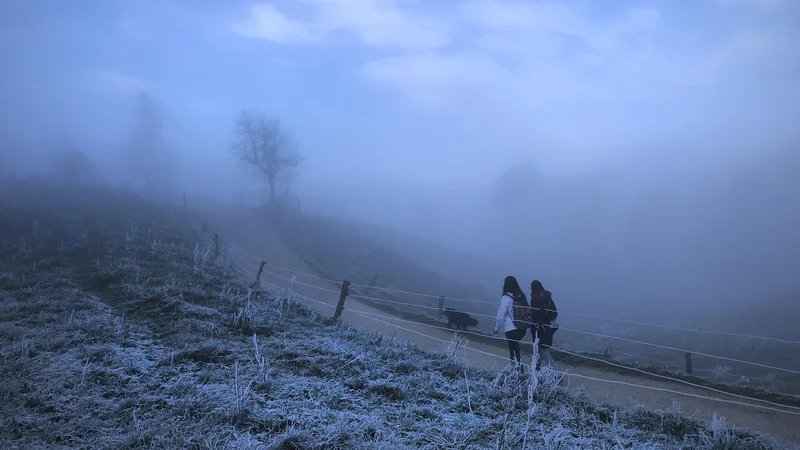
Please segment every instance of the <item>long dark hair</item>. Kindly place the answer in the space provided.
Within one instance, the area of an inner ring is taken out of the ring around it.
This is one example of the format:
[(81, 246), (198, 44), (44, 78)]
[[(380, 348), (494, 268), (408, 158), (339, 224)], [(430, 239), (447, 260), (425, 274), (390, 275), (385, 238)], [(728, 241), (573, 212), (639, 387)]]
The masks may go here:
[(531, 284), (531, 292), (534, 293), (539, 293), (544, 291), (545, 290), (542, 284), (539, 280), (533, 280)]
[(524, 293), (520, 287), (515, 277), (511, 276), (507, 276), (504, 281), (503, 290), (503, 295), (511, 293), (512, 297), (519, 296), (525, 297)]

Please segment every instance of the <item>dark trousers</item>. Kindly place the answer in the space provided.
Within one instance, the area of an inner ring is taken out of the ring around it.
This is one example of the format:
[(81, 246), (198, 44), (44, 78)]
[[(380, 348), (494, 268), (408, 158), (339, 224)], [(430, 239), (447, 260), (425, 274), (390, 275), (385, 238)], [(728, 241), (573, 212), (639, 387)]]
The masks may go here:
[(521, 363), (521, 358), (520, 341), (525, 337), (527, 330), (525, 329), (514, 329), (505, 333), (509, 349), (510, 354), (510, 358), (514, 361)]

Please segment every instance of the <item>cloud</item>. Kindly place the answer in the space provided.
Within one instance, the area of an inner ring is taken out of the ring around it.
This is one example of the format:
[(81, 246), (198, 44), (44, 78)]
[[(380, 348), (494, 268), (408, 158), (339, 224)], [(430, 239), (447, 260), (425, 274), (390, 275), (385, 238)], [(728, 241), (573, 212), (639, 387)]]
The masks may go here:
[(240, 36), (272, 41), (278, 43), (307, 43), (318, 42), (325, 34), (326, 30), (312, 23), (306, 23), (290, 19), (282, 15), (273, 5), (266, 4), (252, 6), (249, 16), (233, 25), (233, 31)]
[(737, 30), (732, 36), (705, 52), (675, 61), (664, 67), (664, 72), (671, 81), (684, 86), (710, 88), (747, 74), (770, 72), (787, 57), (794, 54), (797, 58), (800, 54), (790, 43), (794, 39), (790, 36), (784, 36), (780, 33), (756, 30)]
[(661, 12), (650, 9), (631, 9), (606, 22), (589, 20), (590, 12), (565, 2), (537, 2), (472, 0), (461, 4), (458, 13), (458, 22), (463, 30), (469, 30), (470, 38), (457, 53), (433, 52), (388, 57), (366, 63), (363, 72), (369, 79), (401, 89), (408, 94), (429, 104), (443, 105), (446, 98), (488, 101), (500, 108), (513, 111), (564, 110), (563, 106), (611, 102), (622, 91), (631, 89), (621, 85), (621, 79), (632, 72), (641, 71), (647, 59), (647, 52), (641, 44), (658, 26)]
[(487, 54), (469, 51), (450, 55), (429, 54), (418, 54), (388, 58), (366, 64), (363, 72), (369, 79), (399, 88), (414, 98), (430, 106), (460, 108), (478, 105), (484, 105), (504, 109), (510, 112), (540, 110), (543, 105), (548, 105), (553, 109), (562, 109), (555, 105), (610, 101), (609, 93), (602, 90), (596, 90), (584, 79), (577, 77), (564, 67), (556, 64), (533, 66), (521, 66), (515, 69), (508, 68)]
[[(771, 100), (783, 104), (800, 95), (797, 61), (800, 51), (791, 47), (799, 32), (777, 14), (741, 15), (720, 4), (681, 6), (668, 2), (647, 2), (659, 8), (628, 2), (603, 3), (544, 0), (467, 0), (447, 2), (425, 2), (414, 0), (297, 0), (292, 7), (255, 6), (233, 29), (242, 35), (281, 43), (318, 44), (342, 36), (356, 37), (355, 44), (341, 49), (363, 58), (360, 72), (364, 80), (397, 94), (398, 100), (430, 112), (452, 113), (470, 129), (492, 122), (489, 134), (518, 136), (528, 140), (544, 136), (557, 144), (611, 148), (634, 139), (654, 139), (703, 123), (729, 124)], [(778, 0), (716, 0), (730, 6), (737, 4), (769, 7), (784, 4)], [(712, 27), (686, 16), (708, 13), (710, 7), (716, 14)], [(372, 51), (358, 52), (366, 46)]]
[(790, 2), (786, 0), (717, 0), (718, 3), (725, 6), (753, 6), (768, 9), (774, 9), (786, 5)]
[(415, 99), (431, 106), (441, 106), (441, 102), (463, 90), (468, 90), (480, 96), (482, 88), (494, 84), (502, 85), (504, 81), (509, 81), (512, 76), (509, 72), (491, 59), (476, 53), (465, 52), (446, 56), (430, 53), (425, 53), (393, 57), (367, 63), (363, 70), (366, 76), (373, 80), (402, 88), (415, 97)]
[(643, 8), (632, 9), (612, 22), (602, 23), (590, 20), (591, 12), (578, 5), (566, 2), (483, 0), (472, 0), (462, 3), (460, 10), (467, 25), (471, 25), (480, 31), (497, 32), (523, 38), (527, 36), (554, 37), (562, 40), (567, 37), (577, 38), (595, 51), (609, 51), (619, 47), (619, 41), (626, 36), (652, 30), (657, 25), (660, 15), (659, 10)]
[[(762, 26), (750, 29), (736, 28), (734, 22), (711, 31), (675, 28), (676, 22), (664, 22), (664, 12), (652, 8), (608, 9), (600, 12), (593, 4), (566, 2), (498, 0), (469, 0), (460, 4), (454, 23), (461, 34), (467, 36), (453, 53), (445, 50), (387, 56), (366, 63), (363, 72), (368, 79), (401, 90), (410, 97), (441, 106), (450, 98), (454, 107), (461, 107), (465, 96), (490, 101), (508, 111), (562, 110), (570, 105), (574, 110), (594, 106), (657, 104), (664, 91), (684, 88), (701, 89), (709, 95), (731, 89), (758, 91), (768, 85), (755, 80), (771, 78), (776, 81), (798, 54), (789, 43), (796, 42), (798, 33)], [(667, 12), (667, 19), (677, 20), (677, 10)], [(688, 102), (696, 101), (695, 91), (687, 97)], [(790, 78), (783, 78), (780, 83), (791, 83)]]
[[(271, 4), (261, 4), (251, 7), (247, 16), (231, 25), (233, 32), (243, 37), (261, 39), (279, 43), (306, 44), (317, 43), (339, 31), (354, 35), (363, 44), (374, 47), (394, 47), (416, 49), (438, 48), (449, 42), (449, 27), (423, 17), (408, 10), (408, 4), (413, 2), (400, 2), (389, 0), (299, 0), (299, 3), (306, 6), (310, 17), (305, 19), (288, 17)], [(407, 7), (401, 7), (401, 3)]]
[(92, 69), (85, 71), (82, 75), (82, 79), (89, 83), (91, 86), (120, 93), (134, 93), (149, 89), (148, 85), (142, 80), (134, 76), (106, 69)]

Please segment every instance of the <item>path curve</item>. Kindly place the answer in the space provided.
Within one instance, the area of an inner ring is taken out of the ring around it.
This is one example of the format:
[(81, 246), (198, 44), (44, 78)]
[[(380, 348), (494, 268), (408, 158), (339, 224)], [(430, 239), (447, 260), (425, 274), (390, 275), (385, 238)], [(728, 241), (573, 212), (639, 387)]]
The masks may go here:
[[(709, 421), (715, 413), (726, 418), (729, 425), (757, 430), (781, 441), (800, 442), (800, 416), (640, 388), (567, 376), (571, 387), (584, 386), (587, 393), (594, 399), (621, 406), (644, 405), (652, 409), (666, 409), (678, 402), (685, 414)], [(205, 204), (199, 211), (212, 229), (219, 233), (221, 243), (226, 246), (233, 246), (272, 264), (299, 272), (314, 273), (282, 240), (272, 228), (268, 220), (256, 212), (233, 207)], [(348, 297), (342, 319), (352, 326), (381, 333), (411, 342), (423, 348), (440, 352), (444, 344), (431, 338), (449, 341), (453, 332), (413, 323), (394, 321), (396, 325), (422, 334), (407, 331), (386, 325), (387, 319), (374, 320), (348, 310), (357, 310), (381, 316), (392, 315), (361, 302), (356, 298)], [(658, 380), (642, 376), (632, 376), (559, 362), (559, 368), (579, 375), (647, 386), (726, 400), (743, 401), (734, 397), (684, 385), (674, 382)], [(324, 315), (332, 315), (338, 300), (341, 285), (302, 275), (296, 275), (296, 281), (309, 285), (296, 285), (294, 292), (326, 304), (311, 302), (301, 298), (299, 302), (315, 309)], [(470, 363), (497, 370), (506, 364), (505, 353), (498, 347), (479, 342), (470, 341), (467, 347), (502, 356), (494, 357), (475, 352), (468, 352)], [(290, 279), (294, 274), (268, 267), (264, 269), (279, 275), (264, 273), (261, 279), (266, 283), (286, 289), (291, 287)], [(238, 256), (233, 259), (237, 266), (255, 276), (257, 265), (253, 259)], [(526, 355), (527, 364), (531, 357)]]

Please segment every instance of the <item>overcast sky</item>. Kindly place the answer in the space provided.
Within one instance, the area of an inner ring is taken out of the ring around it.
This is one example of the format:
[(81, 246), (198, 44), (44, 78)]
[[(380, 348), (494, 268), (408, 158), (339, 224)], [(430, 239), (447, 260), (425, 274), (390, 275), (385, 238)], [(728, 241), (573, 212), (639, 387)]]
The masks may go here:
[[(0, 11), (0, 142), (73, 140), (101, 164), (110, 164), (132, 129), (137, 94), (145, 89), (163, 105), (165, 138), (179, 156), (181, 179), (223, 196), (255, 180), (242, 176), (229, 154), (234, 120), (241, 108), (255, 108), (280, 117), (295, 134), (305, 157), (295, 186), (311, 210), (309, 181), (315, 182), (318, 205), (416, 232), (458, 248), (492, 255), (493, 262), (555, 280), (572, 289), (629, 289), (623, 299), (663, 293), (664, 279), (696, 294), (726, 300), (732, 290), (742, 297), (797, 287), (798, 241), (797, 168), (800, 143), (800, 0), (599, 0), (595, 1), (477, 0), (279, 0), (266, 2), (138, 0), (1, 0)], [(534, 164), (498, 196), (488, 187), (505, 171), (525, 168), (525, 160)], [(754, 279), (746, 293), (737, 283), (748, 276)]]
[(550, 171), (570, 171), (635, 153), (640, 157), (676, 144), (699, 160), (762, 149), (765, 142), (779, 143), (796, 133), (790, 122), (800, 114), (799, 1), (784, 0), (559, 1), (283, 0), (265, 2), (110, 0), (55, 1), (5, 0), (0, 7), (2, 121), (31, 136), (56, 129), (99, 142), (116, 140), (131, 116), (135, 91), (150, 90), (165, 105), (168, 137), (184, 151), (225, 158), (234, 116), (241, 107), (255, 107), (280, 116), (295, 133), (306, 156), (305, 177), (340, 177), (342, 170), (330, 170), (334, 163), (363, 180), (373, 178), (423, 184), (458, 184), (491, 178), (526, 157)]

